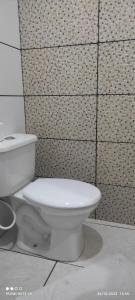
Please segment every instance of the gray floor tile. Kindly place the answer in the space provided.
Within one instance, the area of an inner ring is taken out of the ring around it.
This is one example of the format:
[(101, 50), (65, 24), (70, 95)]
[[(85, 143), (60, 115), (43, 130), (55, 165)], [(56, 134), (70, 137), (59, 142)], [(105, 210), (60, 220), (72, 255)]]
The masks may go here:
[[(19, 288), (20, 287), (22, 288), (22, 292), (26, 292), (28, 293), (33, 291), (43, 286), (45, 281), (50, 273), (53, 267), (55, 262), (35, 257), (17, 253), (9, 251), (5, 251), (1, 250), (0, 253), (0, 289), (1, 297), (7, 297), (6, 294), (6, 287), (11, 287), (15, 288), (15, 287)], [(11, 299), (11, 296), (8, 298)]]

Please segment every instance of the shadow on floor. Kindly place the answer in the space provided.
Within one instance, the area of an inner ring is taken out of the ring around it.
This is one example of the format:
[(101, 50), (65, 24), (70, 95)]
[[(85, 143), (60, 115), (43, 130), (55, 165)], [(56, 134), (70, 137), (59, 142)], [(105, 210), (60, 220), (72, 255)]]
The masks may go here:
[(81, 259), (86, 260), (95, 256), (101, 251), (103, 245), (103, 241), (101, 235), (94, 229), (87, 225), (84, 225), (85, 244), (85, 248), (81, 256)]

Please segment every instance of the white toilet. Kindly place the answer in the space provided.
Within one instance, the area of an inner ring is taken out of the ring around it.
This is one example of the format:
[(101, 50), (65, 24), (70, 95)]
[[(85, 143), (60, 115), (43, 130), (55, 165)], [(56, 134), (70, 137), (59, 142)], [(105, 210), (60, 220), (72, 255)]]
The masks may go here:
[(38, 138), (34, 135), (26, 134), (15, 134), (0, 141), (0, 198), (10, 197), (23, 200), (37, 209), (40, 213), (41, 217), (50, 229), (51, 234), (50, 241), (50, 247), (45, 256), (55, 260), (66, 261), (74, 261), (79, 257), (84, 247), (84, 242), (82, 229), (82, 225), (85, 220), (95, 208), (96, 208), (101, 197), (100, 191), (93, 185), (76, 180), (66, 179), (40, 178), (33, 181), (35, 168), (35, 144)]

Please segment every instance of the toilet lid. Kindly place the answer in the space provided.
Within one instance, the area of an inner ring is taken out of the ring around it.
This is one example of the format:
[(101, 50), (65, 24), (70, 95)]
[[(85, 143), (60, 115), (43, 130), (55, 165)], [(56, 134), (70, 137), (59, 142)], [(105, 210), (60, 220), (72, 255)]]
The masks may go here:
[(83, 182), (75, 180), (65, 179), (44, 178), (40, 178), (33, 182), (23, 189), (23, 194), (24, 198), (32, 202), (35, 202), (49, 207), (60, 208), (80, 208), (90, 206), (95, 204), (100, 200), (101, 196), (101, 194), (99, 190), (93, 185)]

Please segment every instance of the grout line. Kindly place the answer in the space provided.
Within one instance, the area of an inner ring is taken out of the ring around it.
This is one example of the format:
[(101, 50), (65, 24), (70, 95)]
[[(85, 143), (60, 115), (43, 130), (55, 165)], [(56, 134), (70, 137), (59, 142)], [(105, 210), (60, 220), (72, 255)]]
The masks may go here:
[(18, 48), (7, 43), (3, 42), (0, 41), (0, 44), (7, 46), (16, 50), (20, 51), (20, 48)]
[[(16, 253), (23, 255), (29, 256), (31, 257), (38, 258), (50, 261), (57, 263), (68, 264), (68, 265), (72, 265), (71, 261), (70, 263), (58, 260), (55, 260), (41, 255), (36, 253), (30, 252), (29, 253), (23, 252), (18, 251), (14, 249), (9, 249), (0, 247), (0, 252), (5, 251), (9, 252)], [(78, 267), (84, 268), (83, 266), (79, 266), (75, 264), (74, 265)]]
[(111, 93), (100, 93), (97, 95), (102, 96), (135, 96), (135, 93), (113, 93), (115, 94)]
[[(135, 230), (135, 226), (135, 225), (125, 224), (121, 224), (121, 226), (119, 222), (117, 226), (115, 222), (114, 221), (114, 225), (111, 223), (113, 223), (112, 221), (108, 221), (101, 219), (96, 219), (94, 220), (93, 218), (93, 222), (92, 220), (91, 222), (92, 218), (89, 223), (89, 221), (86, 221), (86, 225), (93, 224), (93, 225), (95, 224), (100, 226), (113, 227), (123, 229), (130, 230), (134, 231)], [(103, 222), (107, 222), (111, 224), (100, 223), (99, 221)], [(129, 228), (130, 226), (134, 227), (134, 228)]]
[[(0, 252), (5, 251), (9, 252), (16, 253), (23, 255), (30, 256), (36, 258), (38, 258), (50, 261), (55, 262), (55, 266), (57, 262), (58, 263), (62, 263), (60, 264), (71, 265), (72, 267), (73, 263), (72, 262), (68, 262), (70, 263), (66, 262), (57, 260), (54, 260), (50, 258), (48, 258), (39, 254), (34, 253), (30, 252), (29, 253), (17, 251), (18, 250), (8, 249), (0, 247)], [(74, 266), (81, 268), (84, 268), (84, 266), (82, 266), (74, 264)]]
[[(101, 224), (101, 226), (112, 227), (113, 229), (113, 227), (117, 228), (130, 230), (134, 231), (135, 229), (135, 228), (130, 228), (122, 226), (113, 225), (105, 224)], [(135, 225), (129, 225), (130, 226), (135, 226)], [(97, 218), (96, 220), (98, 220)], [(98, 224), (97, 222), (96, 224)], [(123, 224), (125, 225), (127, 224)], [(128, 227), (128, 223), (127, 225)], [(104, 219), (104, 221), (105, 221), (105, 220)], [(109, 221), (108, 220), (108, 222), (109, 222)], [(93, 224), (94, 224), (94, 223), (93, 222)], [(99, 223), (99, 225), (100, 225), (100, 224)]]
[(99, 94), (95, 93), (94, 94), (92, 93), (88, 94), (30, 94), (32, 95), (28, 94), (24, 94), (24, 96), (29, 97), (38, 97), (42, 96), (55, 97), (59, 96), (60, 97), (70, 97), (68, 96), (72, 97), (74, 97), (78, 96), (76, 97), (95, 96), (135, 96), (135, 93), (113, 93), (115, 94), (107, 93), (97, 93)]
[(54, 48), (60, 48), (71, 47), (86, 46), (95, 45), (98, 43), (96, 42), (92, 42), (88, 43), (82, 43), (72, 44), (58, 45), (49, 46), (39, 47), (24, 48), (21, 48), (22, 51), (37, 50), (49, 49)]
[(133, 186), (129, 186), (125, 185), (123, 186), (121, 185), (111, 184), (99, 182), (97, 182), (97, 185), (100, 185), (98, 184), (108, 186), (119, 187), (124, 188), (135, 189), (135, 187)]
[(74, 266), (79, 268), (83, 268), (84, 270), (85, 266), (78, 265), (73, 262), (67, 263), (69, 262), (65, 262), (59, 261), (61, 262), (57, 262), (59, 263), (67, 265)]
[[(24, 77), (23, 70), (22, 55), (22, 50), (20, 50), (21, 58), (21, 64), (22, 78), (23, 91), (24, 105), (24, 117), (25, 129), (25, 133), (26, 131), (26, 110), (25, 103), (24, 88)], [(21, 45), (21, 34), (20, 25), (20, 21), (19, 6), (19, 0), (17, 0), (18, 6), (18, 11), (19, 25), (19, 29), (20, 43), (20, 47)]]
[(16, 249), (8, 249), (0, 247), (0, 250), (1, 252), (4, 251), (15, 253), (16, 253), (32, 257), (37, 258), (38, 258), (51, 261), (56, 262), (57, 262), (57, 261), (50, 258), (48, 258), (39, 254), (31, 252), (28, 253), (15, 250)]
[(16, 253), (28, 256), (32, 256), (32, 257), (48, 260), (53, 261), (55, 260), (49, 259), (39, 254), (37, 254), (30, 252), (29, 253), (18, 251), (14, 249), (9, 249), (1, 247), (0, 246), (0, 251), (4, 251)]
[(133, 144), (134, 146), (135, 142), (130, 142), (116, 141), (110, 141), (106, 140), (105, 142), (105, 140), (101, 141), (103, 140), (98, 140), (98, 143), (107, 143), (120, 144)]
[(90, 97), (95, 96), (97, 95), (95, 94), (53, 94), (55, 95), (51, 94), (43, 94), (41, 95), (24, 95), (27, 97), (39, 97), (43, 96), (50, 97), (83, 97), (90, 96), (88, 97), (92, 96)]
[(24, 97), (24, 95), (11, 95), (7, 94), (9, 95), (3, 94), (5, 95), (0, 95), (0, 97)]
[(84, 97), (88, 96), (89, 97), (96, 96), (94, 97), (99, 96), (135, 96), (135, 93), (127, 93), (117, 94), (119, 93), (115, 94), (104, 94), (96, 93), (94, 94), (67, 94), (69, 95), (65, 94), (53, 94), (55, 95), (51, 94), (34, 94), (36, 95), (32, 94), (30, 95), (25, 94), (19, 95), (15, 94), (17, 95), (11, 94), (13, 95), (9, 94), (1, 94), (0, 97)]
[(45, 286), (52, 274), (56, 266), (57, 262), (56, 261), (53, 267), (46, 280), (43, 286)]
[(40, 140), (50, 140), (63, 141), (67, 141), (82, 142), (91, 142), (95, 143), (97, 141), (93, 140), (89, 140), (75, 139), (62, 138), (58, 138), (52, 137), (53, 138), (44, 137), (46, 138), (40, 137), (37, 138)]
[(28, 133), (27, 130), (27, 120), (26, 113), (27, 115), (26, 110), (26, 100), (24, 95), (24, 115), (25, 121), (24, 119), (25, 125), (25, 132)]
[(50, 46), (36, 47), (25, 48), (21, 48), (22, 51), (37, 50), (47, 49), (56, 48), (72, 47), (85, 46), (97, 45), (104, 44), (113, 43), (126, 42), (135, 41), (135, 39), (126, 39), (114, 40), (100, 41), (99, 38), (97, 42), (81, 43), (73, 44), (57, 45)]
[[(88, 139), (80, 139), (64, 138), (48, 137), (43, 137), (39, 136), (38, 139), (41, 140), (54, 140), (63, 141), (67, 141), (82, 142), (91, 142), (96, 143), (96, 140)], [(120, 144), (129, 144), (134, 145), (135, 143), (135, 142), (129, 142), (115, 141), (117, 142), (113, 141), (109, 141), (97, 140), (97, 143), (105, 143)]]
[[(97, 89), (96, 104), (96, 144), (95, 159), (95, 185), (97, 182), (97, 146), (98, 138), (97, 134), (98, 126), (98, 97), (99, 81), (99, 73), (98, 75), (99, 69), (98, 71), (99, 63), (99, 45), (97, 45)], [(99, 20), (100, 4), (100, 0), (98, 0), (98, 24), (97, 22), (98, 30), (98, 43), (99, 41)], [(96, 213), (95, 211), (95, 215), (96, 217)]]
[(20, 48), (21, 52), (22, 50), (21, 43), (22, 45), (21, 38), (21, 28), (20, 23), (21, 25), (20, 16), (20, 7), (19, 0), (17, 0), (18, 6), (18, 14), (19, 24), (19, 28), (20, 42)]
[[(98, 37), (97, 52), (97, 89), (96, 104), (96, 142), (95, 157), (95, 185), (97, 185), (97, 171), (98, 155), (98, 99), (99, 83), (99, 73), (98, 75), (99, 71), (99, 28), (100, 12), (100, 0), (98, 0), (98, 25), (97, 23), (98, 29)], [(95, 220), (96, 218), (96, 208), (95, 210)]]
[(126, 39), (112, 40), (100, 41), (100, 39), (98, 43), (100, 44), (98, 45), (102, 44), (115, 43), (124, 42), (128, 42), (132, 41), (130, 42), (135, 41), (134, 37), (133, 39)]

